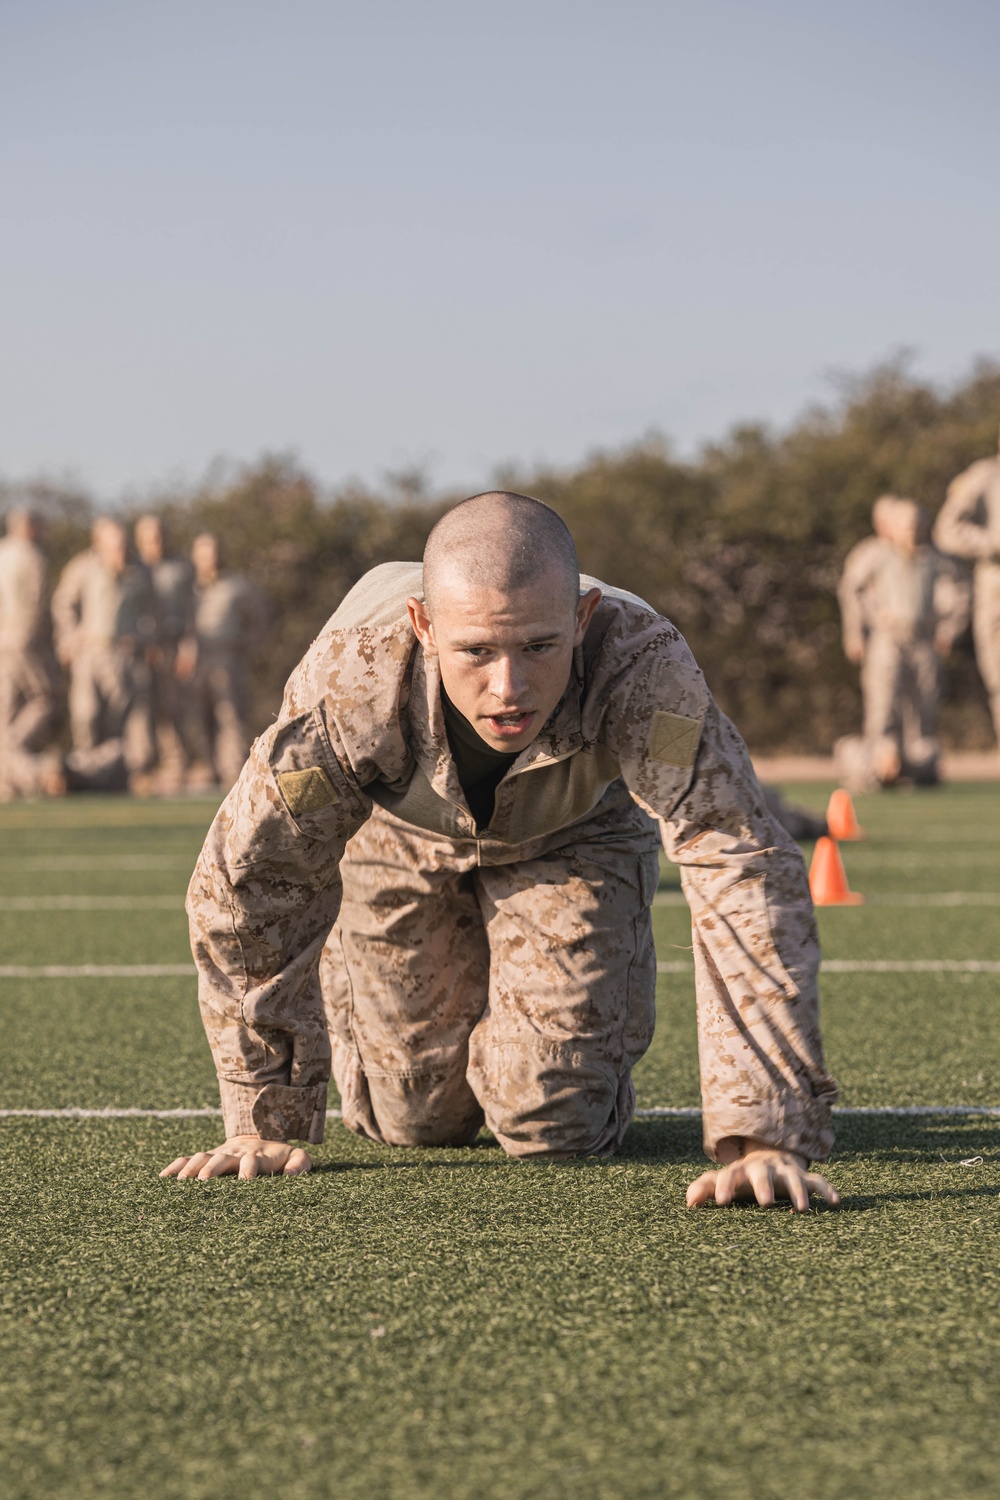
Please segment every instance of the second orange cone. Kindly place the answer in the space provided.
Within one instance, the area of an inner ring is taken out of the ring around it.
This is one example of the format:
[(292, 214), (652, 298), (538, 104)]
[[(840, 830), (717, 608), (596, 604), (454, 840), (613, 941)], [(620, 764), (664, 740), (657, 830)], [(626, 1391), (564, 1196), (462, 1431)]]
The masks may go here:
[(826, 817), (830, 835), (838, 841), (855, 841), (865, 838), (865, 833), (858, 823), (851, 795), (846, 789), (841, 788), (832, 792), (827, 810)]
[(864, 903), (864, 896), (850, 891), (837, 842), (831, 837), (822, 837), (816, 843), (809, 875), (810, 889), (815, 906), (844, 905), (859, 905)]

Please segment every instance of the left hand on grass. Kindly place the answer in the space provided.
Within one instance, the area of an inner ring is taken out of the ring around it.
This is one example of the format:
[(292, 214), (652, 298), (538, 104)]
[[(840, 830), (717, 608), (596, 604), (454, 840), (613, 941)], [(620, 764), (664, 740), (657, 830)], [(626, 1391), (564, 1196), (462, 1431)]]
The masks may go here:
[(226, 1140), (223, 1145), (211, 1151), (177, 1158), (158, 1175), (165, 1177), (205, 1180), (219, 1176), (237, 1174), (241, 1180), (251, 1179), (261, 1175), (291, 1175), (308, 1171), (312, 1164), (308, 1152), (284, 1142), (273, 1141), (250, 1135), (237, 1135)]
[(704, 1173), (688, 1187), (686, 1199), (689, 1208), (712, 1200), (723, 1206), (739, 1199), (751, 1199), (764, 1206), (773, 1206), (778, 1199), (788, 1200), (796, 1212), (808, 1212), (810, 1195), (814, 1193), (834, 1208), (841, 1201), (835, 1188), (820, 1175), (809, 1171), (803, 1158), (790, 1151), (769, 1147), (761, 1143), (728, 1138), (719, 1144), (720, 1167)]

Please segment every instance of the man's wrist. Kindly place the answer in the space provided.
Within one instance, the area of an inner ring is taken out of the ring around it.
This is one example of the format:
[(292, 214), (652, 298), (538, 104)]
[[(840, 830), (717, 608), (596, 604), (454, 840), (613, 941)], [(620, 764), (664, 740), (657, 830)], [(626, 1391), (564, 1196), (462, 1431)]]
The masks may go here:
[(743, 1136), (732, 1136), (724, 1138), (718, 1142), (716, 1154), (720, 1165), (727, 1166), (753, 1154), (765, 1152), (778, 1153), (793, 1158), (805, 1172), (809, 1169), (809, 1159), (802, 1153), (778, 1143), (768, 1142), (756, 1138)]

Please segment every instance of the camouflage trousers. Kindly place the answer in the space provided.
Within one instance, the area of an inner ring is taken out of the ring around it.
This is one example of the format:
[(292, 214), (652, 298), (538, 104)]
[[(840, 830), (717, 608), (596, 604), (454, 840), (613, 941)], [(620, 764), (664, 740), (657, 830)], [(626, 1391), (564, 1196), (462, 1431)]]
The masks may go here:
[(996, 740), (1000, 746), (1000, 569), (991, 568), (988, 573), (982, 568), (976, 579), (973, 610), (973, 634), (978, 669), (988, 693)]
[(55, 661), (42, 649), (9, 649), (0, 647), (0, 801), (37, 795), (46, 773), (56, 768), (59, 762), (38, 753), (55, 724), (60, 703)]
[(221, 786), (227, 789), (235, 783), (247, 758), (251, 744), (249, 675), (244, 654), (234, 650), (210, 649), (200, 645), (198, 663), (190, 690), (190, 711), (187, 723), (189, 746), (194, 757), (210, 768)]
[(921, 784), (934, 784), (938, 774), (939, 746), (937, 734), (940, 669), (933, 642), (927, 639), (898, 640), (888, 631), (873, 632), (867, 643), (861, 674), (864, 709), (863, 734), (844, 737), (834, 745), (838, 779), (853, 792), (872, 792), (905, 776)]
[(521, 1157), (609, 1154), (620, 1144), (635, 1109), (631, 1070), (650, 1044), (654, 1024), (656, 967), (649, 910), (658, 879), (658, 839), (652, 820), (628, 802), (535, 845), (483, 851), (476, 840), (451, 840), (404, 823), (379, 809), (349, 843), (341, 866), (345, 900), (322, 956), (320, 974), (345, 1125), (354, 1131), (390, 1145), (436, 1146), (471, 1142), (484, 1121), (508, 1154)]
[(65, 763), (70, 787), (77, 790), (123, 790), (131, 773), (147, 771), (153, 764), (155, 753), (150, 712), (149, 668), (129, 642), (121, 641), (82, 648), (72, 663), (69, 693), (69, 706), (73, 748)]

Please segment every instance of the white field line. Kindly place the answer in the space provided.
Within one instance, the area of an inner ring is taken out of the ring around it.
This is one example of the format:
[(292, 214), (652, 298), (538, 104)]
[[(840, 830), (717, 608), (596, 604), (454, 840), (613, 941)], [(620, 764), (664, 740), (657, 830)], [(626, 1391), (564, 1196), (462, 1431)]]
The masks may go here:
[(22, 897), (0, 896), (0, 912), (138, 910), (183, 910), (185, 898), (181, 895), (135, 896), (101, 895), (96, 896), (60, 895)]
[[(870, 960), (823, 960), (821, 967), (823, 972), (837, 974), (875, 973), (929, 973), (936, 974), (965, 973), (1000, 973), (1000, 961), (969, 960)], [(669, 961), (657, 963), (657, 972), (661, 974), (693, 974), (693, 967), (691, 963)]]
[[(872, 906), (905, 907), (917, 908), (932, 907), (1000, 907), (1000, 892), (990, 891), (966, 892), (962, 891), (920, 893), (902, 892), (881, 893), (866, 895), (865, 904)], [(654, 895), (653, 907), (685, 907), (687, 903), (682, 893), (675, 891), (662, 891)]]
[(148, 870), (181, 869), (192, 871), (197, 855), (185, 854), (108, 854), (104, 855), (67, 855), (11, 856), (2, 863), (15, 865), (20, 869), (36, 871), (56, 871)]
[[(80, 965), (0, 965), (0, 979), (103, 978), (147, 979), (193, 977), (197, 971), (192, 963), (177, 964), (121, 965), (84, 964)], [(825, 973), (926, 973), (938, 974), (961, 973), (1000, 973), (1000, 960), (873, 960), (869, 961), (829, 960), (823, 962), (822, 968)], [(666, 975), (689, 975), (693, 973), (692, 962), (666, 961), (657, 963), (657, 972)]]
[[(0, 912), (135, 910), (182, 910), (184, 902), (183, 893), (172, 895), (102, 895), (98, 896), (72, 895), (0, 896)], [(876, 894), (865, 897), (867, 905), (906, 907), (1000, 907), (1000, 892), (942, 892), (922, 894), (902, 893)], [(684, 908), (687, 904), (683, 896), (676, 892), (662, 892), (655, 896), (653, 906)]]
[(62, 965), (29, 966), (25, 965), (0, 965), (0, 979), (109, 978), (149, 979), (156, 978), (193, 977), (197, 971), (192, 963), (181, 964), (115, 965), (87, 964), (74, 966)]
[[(161, 1119), (166, 1120), (222, 1118), (222, 1110), (217, 1108), (171, 1108), (165, 1109), (68, 1107), (64, 1108), (0, 1108), (0, 1119), (27, 1118), (69, 1120), (93, 1119), (99, 1120)], [(833, 1114), (841, 1118), (858, 1117), (968, 1117), (1000, 1118), (1000, 1106), (970, 1105), (834, 1107)], [(635, 1117), (640, 1119), (667, 1118), (701, 1119), (701, 1108), (661, 1106), (635, 1109)], [(331, 1109), (325, 1112), (328, 1119), (341, 1119), (341, 1110)]]

